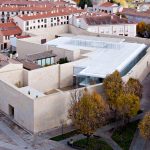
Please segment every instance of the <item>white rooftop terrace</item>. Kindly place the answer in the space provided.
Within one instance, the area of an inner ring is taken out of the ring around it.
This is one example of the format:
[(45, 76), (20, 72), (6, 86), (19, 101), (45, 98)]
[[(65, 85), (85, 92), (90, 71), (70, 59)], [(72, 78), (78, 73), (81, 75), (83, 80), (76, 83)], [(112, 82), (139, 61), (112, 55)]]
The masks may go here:
[(34, 99), (37, 98), (45, 96), (45, 94), (29, 86), (27, 86), (25, 87), (19, 88), (20, 91), (26, 95), (27, 95), (32, 98)]
[(77, 70), (76, 74), (86, 76), (105, 78), (106, 76), (107, 75), (112, 73), (116, 70), (120, 71), (120, 72), (125, 68), (147, 47), (145, 44), (131, 43), (123, 42), (125, 41), (124, 39), (114, 38), (97, 37), (91, 36), (83, 36), (79, 35), (81, 36), (65, 37), (61, 37), (48, 42), (46, 44), (60, 48), (68, 50), (75, 51), (80, 49), (81, 50), (87, 51), (87, 53), (83, 55), (88, 57), (84, 58), (75, 62), (74, 67), (74, 68), (78, 68), (79, 72)]

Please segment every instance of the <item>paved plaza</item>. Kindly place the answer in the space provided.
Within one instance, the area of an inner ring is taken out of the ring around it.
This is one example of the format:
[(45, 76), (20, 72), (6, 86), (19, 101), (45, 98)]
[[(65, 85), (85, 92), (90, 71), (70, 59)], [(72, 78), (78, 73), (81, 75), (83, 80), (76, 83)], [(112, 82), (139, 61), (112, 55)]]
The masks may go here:
[(34, 136), (24, 130), (8, 119), (7, 117), (0, 113), (0, 150), (71, 150), (71, 148), (67, 147), (63, 144), (53, 141), (43, 138), (39, 136)]

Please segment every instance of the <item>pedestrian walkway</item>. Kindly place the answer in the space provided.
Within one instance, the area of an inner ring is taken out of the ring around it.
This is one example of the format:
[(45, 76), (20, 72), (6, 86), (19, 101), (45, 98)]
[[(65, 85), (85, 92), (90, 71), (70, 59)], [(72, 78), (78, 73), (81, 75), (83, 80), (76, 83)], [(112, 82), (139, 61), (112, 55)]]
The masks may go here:
[(139, 133), (139, 129), (137, 129), (135, 133), (134, 137), (129, 150), (146, 150), (145, 147), (146, 141), (141, 137)]

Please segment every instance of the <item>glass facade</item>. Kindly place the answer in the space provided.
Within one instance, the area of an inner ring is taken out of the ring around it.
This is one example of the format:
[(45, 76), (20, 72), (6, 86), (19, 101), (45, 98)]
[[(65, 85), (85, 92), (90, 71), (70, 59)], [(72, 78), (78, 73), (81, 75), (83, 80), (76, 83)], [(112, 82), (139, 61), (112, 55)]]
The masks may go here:
[(43, 66), (43, 67), (47, 65), (51, 65), (55, 63), (55, 58), (53, 57), (49, 57), (51, 58), (46, 58), (37, 60), (35, 61), (38, 65)]
[[(79, 69), (80, 68), (74, 68), (74, 74), (75, 80), (75, 84), (81, 86), (86, 86), (95, 84), (102, 83), (104, 79), (102, 78), (95, 77), (89, 76), (83, 76), (79, 75), (78, 76), (79, 72), (83, 70), (83, 68)], [(126, 75), (141, 59), (146, 53), (146, 49), (145, 49), (140, 53), (131, 61), (125, 66), (127, 67), (124, 67), (120, 73), (122, 77), (123, 76)]]
[(121, 76), (124, 76), (136, 65), (146, 53), (146, 49), (145, 49), (140, 53), (131, 61), (129, 63), (125, 68), (122, 68), (124, 69), (120, 72)]

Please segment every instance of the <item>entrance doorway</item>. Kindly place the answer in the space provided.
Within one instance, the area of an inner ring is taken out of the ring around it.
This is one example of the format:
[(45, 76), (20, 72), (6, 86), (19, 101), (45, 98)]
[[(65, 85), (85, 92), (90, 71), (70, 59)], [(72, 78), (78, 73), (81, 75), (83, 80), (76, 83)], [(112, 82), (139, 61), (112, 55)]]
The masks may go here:
[(10, 117), (14, 118), (14, 107), (10, 105), (9, 106), (9, 113)]

